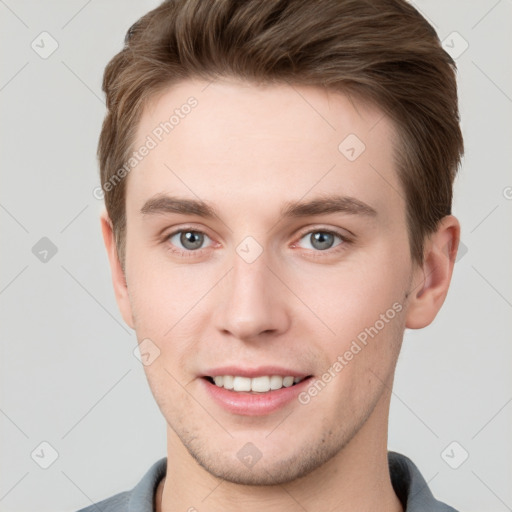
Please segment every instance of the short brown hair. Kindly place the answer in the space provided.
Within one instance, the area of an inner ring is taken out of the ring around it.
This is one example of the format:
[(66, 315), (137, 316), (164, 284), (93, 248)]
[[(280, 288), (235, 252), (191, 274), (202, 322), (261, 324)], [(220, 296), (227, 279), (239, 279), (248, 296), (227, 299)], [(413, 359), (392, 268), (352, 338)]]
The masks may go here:
[(138, 122), (145, 105), (156, 93), (178, 82), (191, 78), (210, 80), (220, 77), (232, 77), (258, 83), (286, 83), (317, 86), (351, 94), (376, 105), (391, 118), (396, 127), (399, 141), (395, 150), (397, 172), (405, 194), (411, 257), (422, 264), (425, 237), (435, 231), (441, 218), (451, 213), (453, 183), (463, 151), (463, 141), (459, 121), (455, 62), (443, 49), (434, 29), (414, 7), (402, 0), (168, 0), (144, 16), (131, 27), (126, 35), (124, 48), (107, 64), (103, 79), (103, 90), (106, 94), (107, 110), (98, 145), (98, 155), (106, 208), (112, 223), (120, 261), (124, 268), (126, 231), (125, 180), (121, 180), (112, 187), (105, 187), (130, 157)]

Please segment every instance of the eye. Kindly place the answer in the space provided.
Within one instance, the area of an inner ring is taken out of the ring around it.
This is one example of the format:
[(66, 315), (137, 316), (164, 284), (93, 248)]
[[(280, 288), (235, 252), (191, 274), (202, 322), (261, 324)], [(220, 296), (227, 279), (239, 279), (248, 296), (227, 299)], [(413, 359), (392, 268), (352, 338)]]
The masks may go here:
[(177, 252), (187, 252), (196, 251), (203, 248), (202, 246), (205, 240), (206, 239), (210, 239), (206, 234), (200, 231), (185, 228), (170, 234), (166, 237), (169, 242), (178, 248)]
[[(332, 231), (326, 230), (316, 230), (314, 231), (310, 231), (302, 236), (300, 239), (301, 240), (305, 239), (310, 245), (307, 249), (314, 249), (318, 251), (325, 251), (331, 249), (340, 245), (344, 242), (348, 241), (345, 237), (338, 233)], [(340, 240), (337, 244), (334, 245), (336, 238)]]

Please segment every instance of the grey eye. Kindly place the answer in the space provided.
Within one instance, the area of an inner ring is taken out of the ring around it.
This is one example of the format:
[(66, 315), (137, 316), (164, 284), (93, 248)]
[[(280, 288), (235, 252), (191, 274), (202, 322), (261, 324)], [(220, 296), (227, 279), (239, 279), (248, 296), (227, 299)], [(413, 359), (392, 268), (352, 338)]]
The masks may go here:
[(340, 239), (341, 244), (342, 240), (341, 236), (331, 232), (327, 231), (313, 231), (304, 235), (301, 239), (306, 239), (309, 243), (311, 247), (306, 248), (312, 248), (320, 251), (330, 249), (336, 245), (333, 245), (336, 238)]
[(176, 245), (176, 241), (172, 240), (179, 236), (179, 244), (186, 250), (192, 251), (201, 248), (204, 242), (205, 238), (205, 234), (198, 231), (187, 230), (183, 230), (175, 233), (169, 237), (169, 239), (173, 245)]

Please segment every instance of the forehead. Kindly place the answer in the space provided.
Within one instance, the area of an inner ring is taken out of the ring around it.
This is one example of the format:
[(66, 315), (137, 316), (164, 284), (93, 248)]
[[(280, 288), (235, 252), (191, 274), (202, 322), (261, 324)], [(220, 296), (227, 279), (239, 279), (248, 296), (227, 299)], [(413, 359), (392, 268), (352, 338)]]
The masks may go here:
[(261, 198), (295, 200), (310, 192), (338, 192), (385, 206), (390, 196), (400, 196), (393, 155), (396, 133), (390, 120), (376, 107), (341, 93), (316, 87), (282, 84), (258, 85), (232, 80), (218, 80), (211, 83), (197, 80), (187, 80), (162, 91), (148, 102), (138, 125), (133, 149), (138, 153), (145, 146), (149, 148), (128, 175), (128, 202), (140, 206), (150, 196), (159, 193), (187, 196), (230, 198), (238, 207), (261, 204)]

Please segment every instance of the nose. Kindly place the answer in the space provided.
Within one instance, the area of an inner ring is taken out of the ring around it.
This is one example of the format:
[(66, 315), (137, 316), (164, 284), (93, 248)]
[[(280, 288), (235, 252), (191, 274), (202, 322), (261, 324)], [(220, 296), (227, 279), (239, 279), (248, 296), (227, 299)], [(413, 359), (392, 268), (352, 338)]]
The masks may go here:
[(276, 269), (270, 268), (262, 255), (250, 264), (237, 254), (234, 254), (232, 268), (220, 285), (217, 296), (218, 302), (215, 317), (216, 328), (224, 335), (229, 335), (244, 341), (260, 339), (264, 336), (275, 336), (284, 332), (289, 328), (291, 315), (289, 309), (292, 302), (287, 294), (287, 289), (276, 276)]

